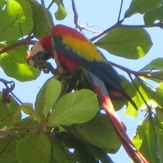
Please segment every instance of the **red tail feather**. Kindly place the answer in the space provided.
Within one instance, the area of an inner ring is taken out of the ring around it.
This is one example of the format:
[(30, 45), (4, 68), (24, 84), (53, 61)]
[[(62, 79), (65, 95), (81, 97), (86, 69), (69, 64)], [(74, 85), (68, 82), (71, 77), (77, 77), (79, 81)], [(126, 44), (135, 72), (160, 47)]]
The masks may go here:
[(100, 79), (92, 74), (89, 74), (91, 78), (92, 83), (97, 94), (101, 102), (103, 108), (111, 120), (112, 123), (119, 138), (121, 142), (121, 143), (128, 154), (132, 160), (136, 163), (149, 163), (143, 155), (136, 149), (134, 145), (131, 141), (127, 134), (123, 125), (119, 119), (116, 113), (113, 105), (108, 94), (104, 84), (103, 83)]

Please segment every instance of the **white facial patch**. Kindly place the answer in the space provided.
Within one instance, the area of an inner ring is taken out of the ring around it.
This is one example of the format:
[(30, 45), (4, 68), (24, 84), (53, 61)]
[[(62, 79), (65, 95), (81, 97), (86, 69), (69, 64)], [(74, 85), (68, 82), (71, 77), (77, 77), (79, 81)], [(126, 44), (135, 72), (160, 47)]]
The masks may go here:
[(33, 46), (29, 52), (27, 57), (25, 58), (29, 59), (33, 56), (34, 56), (40, 51), (44, 51), (43, 47), (42, 46), (39, 42), (36, 42)]

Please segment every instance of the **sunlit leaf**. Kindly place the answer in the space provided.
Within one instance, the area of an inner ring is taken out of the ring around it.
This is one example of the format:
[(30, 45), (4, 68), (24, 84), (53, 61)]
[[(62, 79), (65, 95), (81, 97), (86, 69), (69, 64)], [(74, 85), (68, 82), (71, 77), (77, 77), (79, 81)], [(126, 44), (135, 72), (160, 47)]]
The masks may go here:
[(126, 11), (125, 16), (126, 17), (132, 16), (133, 14), (138, 13), (142, 14), (155, 8), (159, 6), (161, 2), (161, 0), (132, 0), (132, 1), (128, 10)]
[(0, 12), (0, 41), (4, 41), (9, 40), (7, 41), (15, 40), (24, 36), (30, 33), (33, 27), (32, 10), (28, 0), (9, 0), (6, 2), (6, 6), (4, 10)]
[(161, 82), (163, 79), (163, 65), (162, 67), (163, 63), (163, 58), (159, 58), (155, 59), (148, 64), (143, 68), (139, 71), (142, 72), (149, 73), (149, 77), (150, 79), (155, 81), (157, 82)]
[(51, 109), (52, 109), (55, 103), (61, 92), (61, 83), (57, 80), (54, 78), (49, 79), (45, 84), (44, 84), (42, 88), (39, 92), (37, 96), (35, 104), (36, 112), (40, 115), (42, 116), (43, 115), (46, 117)]
[(76, 123), (83, 123), (88, 121), (93, 118), (96, 114), (98, 109), (98, 103), (96, 95), (92, 91), (83, 89), (83, 90), (73, 92), (75, 93), (70, 93), (66, 94), (60, 98), (55, 106), (54, 105), (53, 111), (50, 115), (48, 121), (48, 123), (49, 125), (56, 124), (68, 125)]
[(51, 151), (51, 147), (50, 142), (46, 134), (45, 134), (41, 132), (35, 132), (37, 133), (30, 134), (24, 138), (19, 141), (21, 142), (18, 143), (16, 152), (18, 160), (24, 163), (37, 163), (35, 162), (44, 163), (48, 163), (48, 162), (50, 159)]
[(152, 42), (148, 33), (143, 29), (124, 28), (116, 28), (110, 32), (105, 36), (98, 41), (97, 40), (96, 45), (106, 50), (110, 53), (115, 55), (118, 56), (130, 59), (137, 59), (142, 57), (145, 56), (150, 49), (152, 45)]
[(146, 92), (147, 95), (156, 102), (157, 102), (157, 104), (161, 107), (163, 107), (163, 99), (162, 101), (163, 97), (163, 90), (160, 89), (161, 86), (155, 89), (155, 90), (150, 88), (150, 86), (144, 83), (141, 83), (141, 84), (143, 88)]
[(66, 11), (62, 2), (63, 1), (58, 0), (54, 0), (55, 3), (57, 4), (58, 8), (57, 12), (55, 14), (56, 19), (59, 20), (63, 20), (67, 15), (67, 11)]
[[(146, 91), (139, 80), (134, 80), (134, 82), (137, 87), (138, 88), (134, 88), (135, 90), (139, 89), (138, 90), (136, 94), (132, 99), (136, 104), (139, 109), (145, 104), (144, 101), (145, 100), (146, 102), (152, 99), (148, 96), (148, 95)], [(128, 105), (125, 111), (125, 113), (129, 116), (137, 117), (138, 112), (139, 111), (135, 109), (131, 104), (132, 103), (128, 103)], [(142, 94), (143, 98), (141, 96)]]
[[(32, 67), (28, 65), (26, 60), (25, 57), (27, 53), (27, 48), (26, 46), (22, 46), (20, 47), (19, 47), (7, 52), (0, 55), (0, 64), (4, 71), (7, 75), (16, 79), (20, 81), (27, 81), (32, 80), (38, 77), (40, 73), (41, 72), (37, 69), (31, 68)], [(11, 43), (9, 44), (1, 44), (1, 47), (5, 47), (11, 44)]]
[(133, 138), (133, 142), (136, 146), (143, 154), (148, 159), (146, 160), (150, 160), (151, 163), (158, 163), (159, 161), (159, 157), (158, 159), (157, 155), (158, 157), (157, 152), (159, 152), (159, 148), (158, 144), (157, 135), (155, 128), (155, 120), (151, 119), (148, 117), (139, 127), (137, 130), (137, 133), (134, 139)]

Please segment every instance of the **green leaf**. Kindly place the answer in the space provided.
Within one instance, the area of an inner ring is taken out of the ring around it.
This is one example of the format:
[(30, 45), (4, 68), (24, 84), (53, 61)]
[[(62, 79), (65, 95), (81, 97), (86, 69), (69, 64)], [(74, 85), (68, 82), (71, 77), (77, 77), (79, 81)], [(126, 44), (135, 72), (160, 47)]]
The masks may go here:
[(159, 7), (151, 11), (145, 13), (144, 17), (144, 21), (147, 26), (151, 26), (149, 25), (155, 24), (153, 23), (157, 20), (159, 20), (163, 22), (163, 6), (162, 6), (160, 7)]
[(0, 12), (2, 10), (6, 3), (6, 0), (1, 0), (0, 3)]
[(140, 70), (143, 71), (141, 70), (146, 71), (154, 71), (159, 70), (163, 71), (163, 65), (162, 67), (163, 63), (163, 58), (156, 58), (158, 59), (153, 59), (155, 60), (151, 61), (151, 63), (150, 63)]
[(163, 130), (159, 128), (158, 130), (157, 128), (157, 133), (159, 148), (159, 152), (160, 152), (159, 156), (161, 161), (163, 160)]
[(58, 8), (57, 12), (55, 14), (56, 19), (59, 20), (63, 20), (67, 15), (67, 11), (66, 11), (62, 2), (63, 1), (58, 0), (54, 0), (55, 3), (57, 4)]
[(72, 163), (73, 161), (73, 157), (71, 157), (70, 153), (68, 153), (66, 144), (60, 139), (56, 137), (52, 140), (54, 141), (52, 148), (53, 146), (53, 152), (52, 152), (54, 160), (59, 163)]
[(157, 157), (159, 152), (158, 149), (159, 148), (157, 138), (156, 128), (155, 120), (148, 117), (139, 127), (137, 130), (136, 135), (133, 140), (133, 142), (136, 146), (145, 156), (151, 163), (156, 163), (160, 162), (158, 157)]
[(8, 41), (15, 40), (22, 37), (23, 36), (28, 35), (31, 31), (33, 27), (32, 10), (28, 0), (9, 0), (6, 2), (6, 6), (5, 9), (0, 12), (0, 41)]
[(129, 17), (136, 13), (138, 13), (142, 14), (153, 9), (154, 9), (160, 5), (161, 1), (162, 0), (132, 0), (132, 1), (128, 10), (126, 11), (125, 16), (125, 17)]
[(149, 98), (151, 98), (153, 101), (153, 105), (154, 103), (154, 102), (161, 106), (162, 108), (163, 106), (163, 99), (162, 101), (163, 97), (163, 92), (162, 88), (161, 90), (162, 86), (161, 84), (160, 86), (155, 89), (157, 90), (151, 89), (151, 87), (150, 86), (142, 82), (141, 83), (142, 87), (145, 91)]
[[(22, 46), (17, 48), (16, 48), (13, 50), (7, 52), (0, 55), (0, 66), (2, 67), (4, 71), (7, 75), (8, 76), (12, 77), (20, 81), (27, 81), (32, 80), (39, 76), (40, 72), (38, 69), (30, 68), (32, 67), (28, 65), (26, 60), (25, 57), (27, 53), (27, 48), (26, 46)], [(6, 47), (11, 44), (11, 43), (9, 44), (1, 44), (0, 47)]]
[(1, 95), (1, 92), (0, 95), (0, 128), (2, 128), (6, 126), (10, 126), (17, 122), (17, 121), (21, 119), (20, 111), (18, 110), (18, 106), (19, 106), (15, 100), (16, 99), (13, 99), (10, 95), (9, 98), (10, 102), (6, 104), (4, 103), (3, 103)]
[(111, 122), (106, 115), (103, 115), (97, 114), (95, 118), (94, 118), (90, 121), (86, 123), (82, 124), (75, 125), (70, 128), (70, 131), (76, 136), (80, 138), (85, 142), (87, 142), (101, 149), (106, 152), (113, 153), (117, 152), (120, 146), (120, 143), (115, 131), (113, 127)]
[[(121, 84), (123, 88), (129, 97), (132, 99), (132, 96), (133, 98), (136, 94), (136, 90), (132, 83), (131, 83), (123, 76), (121, 76)], [(113, 103), (116, 109), (116, 111), (122, 109), (123, 106), (128, 104), (129, 103), (131, 102), (127, 101), (129, 100), (123, 101), (112, 100)]]
[(60, 98), (55, 106), (54, 105), (53, 111), (50, 115), (48, 120), (48, 124), (51, 125), (57, 124), (64, 125), (70, 125), (76, 123), (83, 123), (88, 121), (93, 118), (96, 114), (98, 109), (98, 103), (96, 94), (89, 90), (83, 89), (83, 90), (72, 92), (74, 93), (70, 93), (66, 94)]
[(150, 49), (152, 45), (152, 42), (148, 33), (143, 29), (125, 28), (116, 28), (111, 31), (105, 36), (95, 43), (98, 46), (106, 50), (110, 53), (115, 55), (118, 56), (130, 59), (137, 59), (142, 57), (145, 56)]
[(16, 149), (17, 141), (16, 139), (11, 139), (9, 140), (4, 140), (2, 141), (1, 139), (0, 144), (0, 162), (3, 163), (15, 163), (17, 160), (15, 149)]
[(158, 151), (160, 159), (161, 160), (163, 160), (163, 127), (162, 129), (163, 125), (163, 114), (162, 109), (157, 108), (156, 111), (156, 115), (157, 115), (155, 119), (156, 123), (156, 129), (158, 144)]
[(37, 133), (30, 134), (24, 138), (20, 140), (17, 146), (16, 152), (18, 160), (21, 162), (26, 163), (37, 163), (35, 162), (44, 163), (48, 163), (50, 159), (51, 151), (51, 145), (49, 140), (46, 134), (45, 134), (41, 132), (35, 132)]
[(143, 68), (139, 71), (142, 72), (144, 72), (150, 74), (152, 76), (157, 77), (155, 78), (149, 77), (150, 79), (155, 81), (157, 82), (161, 82), (163, 78), (163, 65), (162, 67), (163, 63), (163, 58), (158, 58), (156, 59), (155, 59), (148, 64)]
[(52, 78), (46, 81), (46, 82), (41, 89), (38, 94), (36, 99), (35, 106), (36, 111), (40, 116), (44, 115), (45, 119), (46, 118), (50, 110), (51, 109), (52, 109), (55, 103), (61, 92), (61, 83), (57, 80), (54, 78)]
[[(53, 156), (54, 160), (57, 162), (61, 163), (66, 162), (66, 163), (73, 162), (79, 162), (83, 163), (92, 162), (98, 162), (100, 161), (104, 163), (113, 163), (112, 161), (106, 153), (101, 149), (95, 146), (88, 144), (90, 143), (85, 142), (80, 138), (82, 137), (74, 136), (69, 132), (60, 132), (61, 133), (56, 133), (53, 138), (52, 143), (55, 146), (52, 146)], [(70, 149), (74, 149), (74, 152), (72, 153), (68, 150)], [(69, 131), (69, 127), (67, 127), (68, 131)]]
[[(142, 85), (143, 83), (140, 82), (142, 81), (135, 79), (134, 82), (137, 87), (139, 91), (138, 93), (138, 90), (136, 94), (132, 99), (136, 104), (138, 108), (141, 108), (144, 104), (144, 100), (147, 102), (147, 101), (151, 100), (151, 99)], [(129, 102), (128, 105), (126, 109), (125, 108), (125, 113), (126, 115), (134, 117), (134, 118), (137, 117), (138, 113), (138, 109), (137, 111)], [(139, 93), (140, 92), (143, 97), (145, 99), (143, 100)]]
[(47, 18), (45, 14), (47, 12), (48, 14), (46, 15), (49, 15), (49, 20), (51, 20), (51, 22), (49, 23), (53, 24), (52, 21), (51, 17), (51, 13), (47, 10), (44, 9), (43, 6), (36, 2), (37, 1), (30, 0), (29, 2), (31, 5), (33, 13), (33, 22), (34, 20), (33, 30), (34, 36), (38, 39), (39, 39), (43, 36), (50, 34), (49, 25), (48, 21), (47, 23)]
[(32, 104), (23, 104), (18, 108), (26, 114), (30, 116), (30, 118), (35, 119), (39, 122), (41, 122), (41, 118), (39, 116), (33, 109), (33, 108)]
[(39, 124), (35, 119), (31, 119), (30, 117), (25, 117), (27, 118), (24, 118), (18, 121), (14, 124), (15, 127), (19, 127), (30, 126), (35, 126)]

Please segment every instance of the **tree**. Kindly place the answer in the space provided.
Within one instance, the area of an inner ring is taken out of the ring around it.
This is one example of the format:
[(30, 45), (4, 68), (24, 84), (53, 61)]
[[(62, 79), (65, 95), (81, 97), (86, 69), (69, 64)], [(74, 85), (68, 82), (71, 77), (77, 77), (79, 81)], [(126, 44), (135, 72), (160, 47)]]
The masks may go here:
[[(96, 95), (90, 90), (90, 86), (85, 80), (83, 76), (79, 76), (79, 70), (76, 70), (70, 78), (70, 80), (57, 75), (47, 80), (38, 93), (34, 106), (28, 103), (23, 103), (17, 98), (13, 92), (15, 86), (15, 82), (0, 78), (0, 82), (5, 85), (0, 93), (0, 140), (0, 162), (8, 163), (13, 162), (75, 162), (107, 162), (112, 162), (111, 158), (106, 153), (116, 153), (119, 149), (120, 143), (108, 118), (98, 110), (98, 101)], [(66, 7), (63, 6), (64, 1), (55, 0), (46, 6), (43, 0), (39, 3), (33, 0), (1, 0), (0, 5), (1, 12), (0, 13), (0, 63), (1, 67), (7, 76), (14, 78), (22, 82), (26, 81), (35, 80), (40, 74), (40, 70), (32, 68), (26, 63), (25, 57), (29, 46), (35, 43), (34, 38), (38, 39), (41, 37), (50, 33), (50, 29), (57, 20), (64, 20), (66, 16), (70, 11), (66, 11)], [(140, 110), (135, 110), (127, 101), (123, 102), (112, 101), (118, 110), (125, 106), (125, 114), (136, 117), (143, 105), (146, 113), (144, 120), (138, 127), (133, 142), (135, 145), (151, 163), (155, 163), (162, 162), (163, 156), (162, 142), (163, 136), (162, 121), (163, 91), (162, 84), (163, 74), (162, 70), (163, 58), (155, 58), (152, 62), (143, 67), (140, 71), (134, 71), (124, 66), (109, 61), (112, 65), (125, 72), (127, 75), (122, 77), (122, 84), (126, 91), (135, 102)], [(130, 59), (138, 59), (146, 55), (152, 46), (152, 42), (149, 34), (145, 28), (154, 28), (156, 27), (163, 28), (163, 6), (161, 0), (151, 0), (147, 1), (143, 0), (133, 0), (122, 18), (121, 10), (124, 2), (122, 0), (117, 23), (90, 39), (98, 46), (102, 48), (114, 55)], [(142, 14), (144, 21), (144, 25), (125, 25), (124, 22), (127, 18), (135, 15), (137, 13)], [(76, 1), (72, 0), (72, 9), (74, 16), (74, 21), (75, 27), (79, 30), (88, 30), (87, 26), (80, 26), (78, 23), (78, 7), (74, 6)], [(58, 9), (53, 19), (53, 13), (50, 9), (52, 5), (57, 5)], [(154, 88), (151, 87), (151, 80), (159, 84)], [(28, 115), (26, 118), (22, 117), (22, 112)], [(63, 82), (66, 83), (66, 89), (63, 90)], [(82, 88), (89, 88), (89, 89), (80, 89)]]

